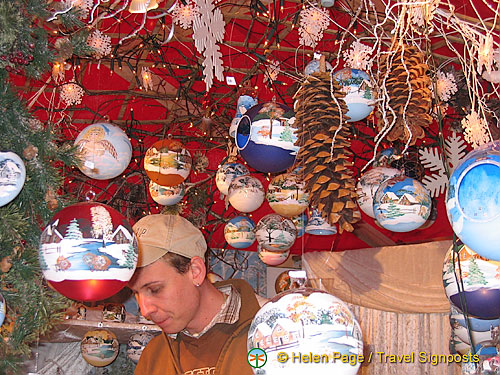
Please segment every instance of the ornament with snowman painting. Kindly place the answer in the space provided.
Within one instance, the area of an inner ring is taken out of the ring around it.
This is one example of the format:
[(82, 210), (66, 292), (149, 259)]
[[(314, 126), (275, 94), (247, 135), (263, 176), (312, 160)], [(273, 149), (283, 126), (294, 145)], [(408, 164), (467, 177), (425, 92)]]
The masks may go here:
[(261, 218), (257, 224), (256, 231), (256, 237), (259, 244), (264, 250), (279, 251), (284, 251), (289, 249), (293, 244), (297, 236), (297, 231), (295, 226), (291, 220), (276, 214), (268, 214)]
[(252, 245), (256, 238), (255, 231), (255, 223), (250, 218), (243, 216), (238, 216), (233, 218), (225, 225), (224, 230), (224, 236), (228, 244), (235, 248), (241, 249), (246, 248)]
[(224, 195), (228, 195), (228, 190), (230, 185), (234, 178), (241, 176), (249, 175), (250, 173), (247, 167), (240, 163), (225, 163), (218, 168), (215, 179), (216, 185), (220, 192)]
[(246, 213), (254, 211), (261, 206), (265, 198), (265, 192), (263, 184), (255, 177), (247, 175), (248, 176), (239, 176), (233, 179), (228, 190), (228, 199), (230, 204), (238, 211)]
[(305, 182), (299, 178), (298, 174), (291, 173), (287, 173), (276, 176), (269, 184), (266, 196), (270, 206), (277, 214), (289, 218), (297, 216), (305, 211), (309, 203), (309, 194), (305, 190)]

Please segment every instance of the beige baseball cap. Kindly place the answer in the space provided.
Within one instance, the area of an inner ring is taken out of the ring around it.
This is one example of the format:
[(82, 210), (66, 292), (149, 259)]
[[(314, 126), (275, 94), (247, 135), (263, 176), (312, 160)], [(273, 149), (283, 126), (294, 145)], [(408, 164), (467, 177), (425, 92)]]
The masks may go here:
[(144, 267), (154, 262), (169, 252), (181, 255), (191, 259), (194, 256), (204, 257), (207, 247), (205, 239), (200, 230), (184, 218), (178, 215), (153, 214), (142, 218), (132, 227), (138, 239), (139, 250), (137, 267)]

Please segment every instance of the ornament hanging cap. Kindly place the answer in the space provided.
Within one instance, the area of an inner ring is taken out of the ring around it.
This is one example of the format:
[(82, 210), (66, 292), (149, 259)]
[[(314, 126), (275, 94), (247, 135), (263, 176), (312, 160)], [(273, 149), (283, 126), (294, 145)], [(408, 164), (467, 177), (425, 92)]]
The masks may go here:
[(293, 285), (298, 285), (295, 287), (300, 288), (304, 288), (307, 281), (307, 275), (305, 270), (289, 270), (288, 274), (290, 278), (290, 284)]

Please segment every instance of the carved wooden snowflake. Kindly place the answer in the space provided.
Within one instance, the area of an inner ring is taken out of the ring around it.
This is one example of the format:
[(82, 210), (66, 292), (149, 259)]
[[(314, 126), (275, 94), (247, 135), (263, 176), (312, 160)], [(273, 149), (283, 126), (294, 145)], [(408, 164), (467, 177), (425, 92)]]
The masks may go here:
[(319, 8), (314, 7), (310, 7), (300, 11), (300, 19), (298, 31), (299, 35), (299, 45), (309, 46), (315, 48), (317, 44), (323, 37), (323, 32), (327, 29), (330, 22), (328, 14)]
[(173, 11), (173, 19), (174, 23), (180, 25), (181, 28), (186, 29), (191, 27), (195, 18), (195, 17), (199, 16), (199, 8), (195, 2), (191, 1), (185, 5), (181, 5), (177, 4), (177, 5)]
[(102, 33), (98, 30), (96, 30), (87, 38), (87, 44), (94, 49), (93, 55), (98, 59), (102, 58), (104, 56), (108, 55), (111, 51), (111, 39), (109, 36)]
[(358, 41), (354, 41), (351, 45), (351, 48), (348, 50), (343, 52), (344, 57), (346, 66), (347, 66), (353, 69), (370, 70), (372, 65), (373, 60), (370, 55), (372, 51), (370, 46), (365, 45)]
[(445, 102), (449, 101), (451, 98), (458, 90), (455, 79), (455, 77), (452, 72), (445, 73), (447, 72), (437, 71), (437, 81), (436, 83), (437, 91), (440, 101)]
[(461, 122), (462, 127), (464, 130), (464, 138), (474, 149), (490, 141), (487, 122), (484, 118), (480, 118), (476, 111), (472, 111), (471, 113), (464, 118)]
[(76, 105), (81, 103), (84, 92), (83, 88), (77, 84), (73, 82), (65, 83), (61, 88), (60, 96), (62, 101), (64, 101), (67, 106)]

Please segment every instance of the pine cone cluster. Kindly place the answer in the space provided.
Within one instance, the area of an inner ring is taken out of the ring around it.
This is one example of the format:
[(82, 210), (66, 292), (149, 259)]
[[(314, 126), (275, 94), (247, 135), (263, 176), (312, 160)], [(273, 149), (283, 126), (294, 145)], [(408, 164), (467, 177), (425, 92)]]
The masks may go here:
[[(392, 141), (400, 140), (406, 143), (411, 135), (410, 145), (414, 145), (417, 139), (423, 138), (425, 134), (424, 128), (429, 127), (432, 122), (432, 117), (430, 113), (432, 108), (431, 80), (427, 74), (428, 66), (425, 62), (425, 56), (416, 46), (406, 46), (400, 48), (393, 54), (385, 56), (380, 65), (378, 85), (380, 94), (386, 96), (379, 104), (377, 114), (378, 123), (377, 127), (380, 132), (385, 125), (394, 123), (386, 139)], [(386, 123), (383, 118), (383, 112), (386, 116)]]
[[(296, 145), (300, 146), (296, 165), (303, 166), (300, 171), (306, 184), (306, 189), (310, 195), (310, 202), (331, 225), (338, 223), (340, 234), (345, 230), (351, 232), (355, 229), (352, 224), (360, 220), (361, 216), (356, 203), (355, 181), (349, 168), (350, 162), (349, 139), (350, 135), (350, 124), (346, 122), (347, 105), (343, 99), (346, 95), (341, 91), (336, 79), (332, 80), (332, 90), (337, 102), (331, 98), (331, 90), (330, 74), (317, 72), (309, 76), (301, 86), (296, 95), (296, 120), (294, 126), (298, 129), (297, 134), (298, 138)], [(333, 137), (336, 133), (335, 142), (332, 150)], [(342, 111), (343, 117), (341, 122), (340, 115)]]

